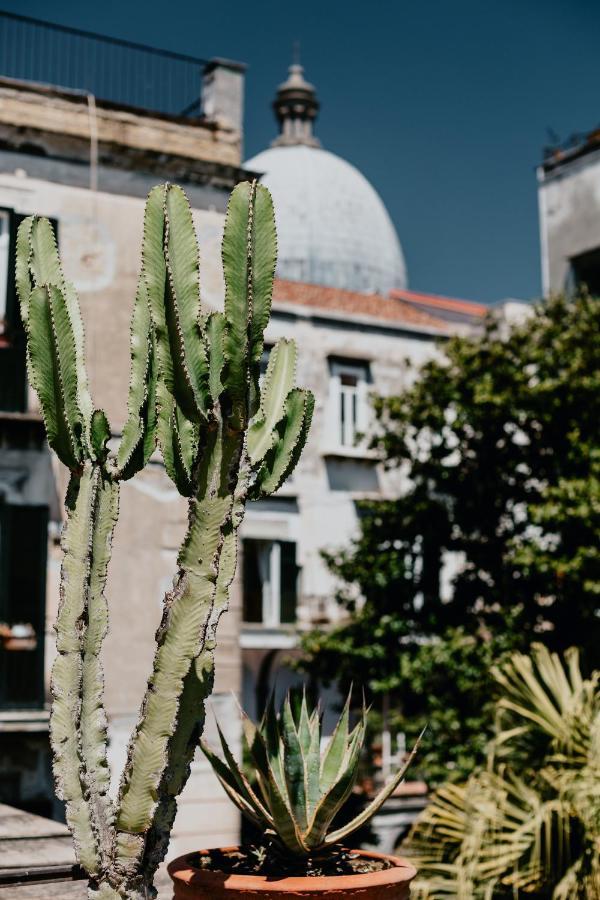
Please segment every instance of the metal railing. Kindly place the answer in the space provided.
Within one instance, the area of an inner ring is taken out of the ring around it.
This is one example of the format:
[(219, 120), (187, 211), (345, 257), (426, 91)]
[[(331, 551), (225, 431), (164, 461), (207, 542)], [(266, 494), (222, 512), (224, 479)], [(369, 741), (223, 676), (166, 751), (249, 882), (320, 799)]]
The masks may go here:
[(200, 114), (201, 81), (206, 60), (48, 22), (10, 12), (0, 11), (0, 76), (89, 92), (101, 100), (167, 114), (188, 116)]

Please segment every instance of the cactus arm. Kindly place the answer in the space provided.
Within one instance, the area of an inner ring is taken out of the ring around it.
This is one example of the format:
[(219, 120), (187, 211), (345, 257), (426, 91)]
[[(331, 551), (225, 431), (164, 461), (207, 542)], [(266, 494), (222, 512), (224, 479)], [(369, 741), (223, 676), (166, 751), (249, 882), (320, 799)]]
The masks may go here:
[(294, 469), (306, 441), (312, 418), (314, 399), (310, 391), (299, 389), (293, 389), (286, 398), (284, 415), (278, 426), (279, 435), (274, 447), (267, 455), (266, 460), (260, 469), (252, 489), (252, 498), (263, 495), (268, 495), (277, 491)]
[(192, 485), (189, 475), (189, 466), (187, 469), (181, 457), (181, 445), (177, 433), (176, 404), (174, 399), (167, 389), (163, 381), (159, 380), (156, 386), (156, 392), (157, 438), (166, 471), (181, 495), (188, 497), (192, 494)]
[(182, 192), (170, 185), (163, 185), (150, 191), (146, 206), (142, 255), (142, 273), (147, 285), (149, 305), (153, 324), (160, 377), (187, 417), (196, 423), (204, 417), (206, 408), (208, 369), (207, 354), (200, 328), (200, 303), (198, 283), (198, 250), (189, 206)]
[(170, 338), (172, 355), (180, 370), (179, 388), (176, 397), (181, 408), (191, 420), (205, 418), (209, 402), (208, 391), (208, 357), (207, 350), (200, 328), (200, 298), (198, 249), (190, 206), (184, 192), (178, 186), (168, 185), (165, 198), (165, 234), (164, 239), (167, 274), (167, 287), (165, 301), (170, 328)]
[(127, 408), (128, 414), (117, 453), (117, 465), (119, 477), (123, 480), (130, 478), (147, 463), (154, 449), (156, 438), (156, 367), (147, 290), (144, 279), (140, 277), (135, 299), (131, 325), (130, 340), (131, 367)]
[(214, 652), (218, 622), (229, 603), (229, 590), (235, 574), (237, 558), (237, 533), (243, 517), (247, 484), (247, 473), (242, 472), (238, 480), (231, 520), (223, 528), (223, 542), (219, 559), (218, 572), (212, 611), (208, 621), (202, 650), (191, 666), (184, 680), (177, 726), (168, 748), (168, 762), (159, 791), (159, 801), (145, 851), (145, 866), (153, 872), (166, 854), (170, 833), (177, 809), (176, 799), (186, 785), (190, 770), (190, 766), (204, 726), (205, 716), (205, 701), (212, 692), (214, 681)]
[(29, 297), (33, 288), (31, 269), (31, 258), (32, 254), (31, 239), (31, 232), (33, 228), (34, 216), (29, 216), (20, 223), (17, 234), (16, 247), (15, 278), (15, 282), (20, 304), (21, 317), (25, 327), (27, 323)]
[(209, 390), (213, 403), (217, 403), (223, 391), (222, 374), (225, 363), (224, 348), (226, 321), (223, 313), (213, 312), (207, 317), (206, 332), (209, 349)]
[(84, 357), (84, 331), (76, 293), (74, 286), (65, 280), (52, 227), (48, 219), (32, 216), (25, 219), (19, 227), (17, 238), (16, 284), (21, 306), (21, 315), (25, 326), (28, 318), (29, 297), (33, 288), (43, 285), (53, 285), (60, 289), (70, 321), (75, 351), (78, 403), (84, 426), (87, 432), (91, 418), (93, 407), (89, 389)]
[(285, 401), (294, 384), (296, 364), (296, 346), (294, 342), (282, 339), (272, 348), (261, 394), (261, 404), (260, 413), (255, 417), (248, 434), (248, 452), (253, 466), (261, 461), (274, 444), (277, 436), (275, 429), (285, 412)]
[(249, 360), (250, 378), (250, 416), (254, 415), (258, 409), (260, 397), (259, 384), (260, 362), (264, 346), (264, 331), (269, 321), (272, 303), (273, 281), (276, 267), (277, 247), (275, 220), (272, 198), (268, 190), (262, 185), (256, 183), (254, 200), (252, 244), (252, 316), (250, 324), (250, 356)]
[(79, 715), (82, 670), (79, 633), (84, 617), (83, 595), (79, 589), (87, 576), (86, 550), (89, 544), (90, 523), (89, 518), (93, 496), (91, 472), (80, 480), (74, 475), (71, 481), (67, 503), (68, 516), (61, 543), (64, 555), (62, 569), (69, 578), (61, 577), (59, 613), (56, 624), (58, 654), (53, 666), (51, 684), (53, 700), (50, 722), (50, 739), (54, 757), (53, 764), (57, 794), (65, 803), (66, 819), (73, 834), (77, 856), (81, 864), (89, 873), (96, 874), (100, 868), (98, 847), (91, 820), (90, 809), (85, 800), (81, 758), (76, 725)]
[(121, 784), (117, 825), (120, 832), (142, 836), (150, 829), (157, 804), (157, 793), (168, 762), (168, 745), (176, 730), (183, 683), (192, 663), (202, 649), (215, 594), (218, 562), (223, 542), (223, 528), (231, 516), (232, 504), (230, 473), (235, 460), (236, 441), (224, 441), (221, 429), (213, 429), (209, 434), (199, 473), (197, 494), (190, 502), (190, 526), (179, 556), (179, 572), (173, 589), (166, 597), (163, 618), (157, 634), (157, 649), (152, 673), (144, 700), (139, 723), (132, 737), (128, 755), (128, 761)]
[(110, 426), (106, 415), (103, 410), (97, 409), (91, 414), (90, 428), (90, 447), (93, 452), (94, 459), (103, 464), (105, 463), (108, 455), (108, 449), (107, 445), (111, 435)]
[(64, 464), (75, 470), (81, 462), (82, 450), (77, 433), (81, 426), (81, 415), (77, 407), (76, 396), (76, 382), (74, 378), (74, 342), (62, 296), (59, 290), (53, 286), (36, 287), (29, 296), (27, 324), (28, 350), (31, 380), (39, 398), (49, 443)]
[(258, 380), (260, 360), (263, 348), (263, 332), (269, 317), (276, 257), (276, 244), (273, 208), (269, 193), (262, 185), (245, 182), (238, 185), (232, 193), (228, 207), (224, 230), (222, 253), (225, 284), (225, 315), (227, 322), (225, 341), (225, 353), (227, 361), (225, 382), (231, 398), (233, 427), (243, 427), (259, 408)]
[(108, 628), (108, 608), (104, 593), (112, 544), (112, 538), (118, 515), (119, 493), (118, 483), (105, 477), (96, 465), (94, 472), (96, 483), (91, 535), (89, 547), (89, 568), (86, 603), (87, 626), (83, 637), (80, 726), (82, 759), (84, 764), (84, 780), (89, 798), (92, 820), (97, 834), (101, 859), (105, 865), (112, 848), (112, 825), (114, 814), (109, 794), (110, 774), (107, 759), (107, 718), (104, 706), (104, 676), (100, 658), (100, 650)]
[(51, 737), (55, 758), (55, 772), (59, 794), (66, 802), (68, 822), (73, 831), (81, 865), (94, 876), (106, 865), (112, 842), (112, 808), (108, 793), (110, 778), (106, 757), (106, 716), (103, 704), (103, 675), (99, 657), (100, 648), (107, 629), (108, 613), (104, 592), (113, 531), (118, 511), (118, 485), (103, 476), (98, 466), (86, 463), (81, 479), (73, 475), (68, 496), (69, 514), (62, 541), (64, 555), (61, 582), (61, 601), (56, 625), (58, 654), (52, 677), (53, 704), (51, 718)]

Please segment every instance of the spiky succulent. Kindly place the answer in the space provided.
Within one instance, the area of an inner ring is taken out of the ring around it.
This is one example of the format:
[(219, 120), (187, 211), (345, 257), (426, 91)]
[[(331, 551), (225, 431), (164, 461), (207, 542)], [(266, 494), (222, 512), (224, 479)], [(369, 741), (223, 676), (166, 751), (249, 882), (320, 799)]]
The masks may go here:
[(295, 857), (309, 857), (332, 848), (369, 821), (399, 785), (416, 751), (415, 747), (402, 767), (360, 814), (342, 827), (331, 830), (333, 821), (349, 796), (356, 782), (359, 762), (366, 734), (367, 712), (364, 703), (357, 725), (350, 731), (350, 696), (331, 737), (322, 751), (322, 723), (319, 708), (309, 709), (305, 694), (295, 715), (289, 694), (277, 715), (272, 698), (259, 724), (255, 725), (247, 716), (243, 716), (243, 754), (251, 763), (256, 779), (251, 782), (237, 762), (217, 724), (223, 755), (223, 760), (202, 740), (201, 747), (226, 792), (245, 817), (263, 831), (267, 840), (274, 841), (285, 854)]

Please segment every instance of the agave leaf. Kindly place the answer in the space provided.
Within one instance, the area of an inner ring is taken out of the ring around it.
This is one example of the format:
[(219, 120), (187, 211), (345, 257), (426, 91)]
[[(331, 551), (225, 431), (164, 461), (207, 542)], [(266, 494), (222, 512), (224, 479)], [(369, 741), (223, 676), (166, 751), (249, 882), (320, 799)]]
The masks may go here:
[(337, 723), (334, 731), (322, 760), (320, 780), (323, 793), (328, 791), (339, 773), (347, 747), (348, 741), (348, 730), (351, 694), (349, 693), (340, 718)]
[[(233, 767), (228, 763), (224, 763), (205, 741), (201, 740), (199, 745), (206, 756), (225, 791), (242, 813), (249, 818), (260, 828), (264, 827), (264, 819), (258, 815), (254, 806), (249, 800), (245, 790), (240, 788), (240, 782)], [(241, 775), (238, 768), (237, 772)]]
[(280, 738), (280, 736), (274, 702), (274, 695), (271, 694), (265, 710), (260, 730), (261, 735), (264, 735), (268, 764), (272, 769), (280, 791), (284, 796), (286, 792), (286, 782), (283, 761), (283, 743)]
[(307, 802), (307, 815), (310, 817), (313, 813), (319, 801), (321, 794), (319, 777), (320, 773), (320, 728), (317, 720), (317, 727), (312, 729), (310, 745), (307, 753), (303, 756), (305, 772), (305, 790)]
[(236, 791), (240, 794), (253, 809), (256, 815), (269, 824), (272, 824), (271, 815), (256, 795), (246, 777), (243, 773), (231, 751), (217, 722), (217, 728), (219, 737), (227, 766), (230, 771), (233, 778)]
[(406, 761), (389, 782), (366, 808), (348, 824), (331, 833), (326, 838), (324, 842), (328, 845), (340, 842), (357, 829), (368, 822), (379, 810), (400, 784), (404, 777), (415, 756), (424, 733), (425, 728), (421, 733)]
[[(316, 849), (324, 844), (328, 829), (332, 820), (352, 791), (358, 774), (358, 764), (362, 747), (362, 735), (357, 729), (351, 744), (346, 766), (329, 791), (322, 796), (309, 822), (306, 840), (311, 849)], [(336, 842), (328, 840), (328, 844)]]
[(303, 755), (306, 757), (309, 751), (311, 743), (311, 733), (310, 720), (308, 712), (307, 702), (305, 689), (303, 689), (302, 699), (300, 706), (300, 711), (298, 727), (298, 737)]
[(289, 693), (282, 706), (281, 719), (284, 754), (284, 769), (286, 788), (292, 810), (301, 832), (305, 831), (307, 826), (307, 803), (305, 761), (301, 744), (292, 713)]
[(292, 853), (303, 855), (308, 849), (301, 835), (297, 824), (274, 775), (273, 768), (269, 765), (267, 773), (267, 787), (269, 799), (269, 806), (273, 820), (273, 827), (277, 836)]

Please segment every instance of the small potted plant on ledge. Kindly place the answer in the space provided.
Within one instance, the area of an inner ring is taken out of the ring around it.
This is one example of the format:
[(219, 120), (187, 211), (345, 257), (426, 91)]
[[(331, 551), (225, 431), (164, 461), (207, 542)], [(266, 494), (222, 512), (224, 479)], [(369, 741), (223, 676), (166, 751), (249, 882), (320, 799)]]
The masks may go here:
[(371, 852), (351, 851), (344, 847), (344, 841), (371, 818), (398, 787), (414, 755), (415, 747), (403, 766), (359, 815), (339, 828), (332, 824), (355, 785), (366, 729), (366, 708), (353, 730), (349, 730), (349, 698), (330, 740), (322, 742), (319, 708), (310, 710), (305, 697), (295, 715), (288, 695), (278, 716), (271, 700), (259, 725), (243, 717), (243, 751), (256, 777), (250, 780), (237, 762), (219, 728), (223, 758), (202, 741), (201, 746), (228, 796), (242, 812), (265, 835), (260, 845), (204, 850), (179, 857), (168, 868), (175, 885), (174, 900), (233, 900), (237, 897), (252, 897), (261, 900), (310, 900), (334, 896), (340, 900), (408, 899), (415, 868), (400, 858)]

